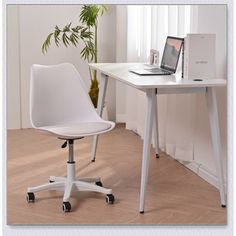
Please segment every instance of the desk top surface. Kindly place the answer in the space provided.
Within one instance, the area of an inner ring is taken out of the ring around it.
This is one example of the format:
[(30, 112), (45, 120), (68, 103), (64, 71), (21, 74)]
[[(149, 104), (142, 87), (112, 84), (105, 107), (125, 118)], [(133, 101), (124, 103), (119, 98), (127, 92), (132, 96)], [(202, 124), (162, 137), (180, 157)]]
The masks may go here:
[(180, 73), (172, 75), (158, 75), (144, 76), (135, 74), (129, 71), (130, 69), (139, 68), (143, 68), (143, 63), (90, 63), (89, 65), (90, 67), (119, 81), (126, 84), (139, 89), (156, 88), (191, 88), (195, 87), (199, 88), (204, 87), (213, 87), (226, 86), (226, 79), (203, 79), (203, 81), (197, 81), (182, 79)]

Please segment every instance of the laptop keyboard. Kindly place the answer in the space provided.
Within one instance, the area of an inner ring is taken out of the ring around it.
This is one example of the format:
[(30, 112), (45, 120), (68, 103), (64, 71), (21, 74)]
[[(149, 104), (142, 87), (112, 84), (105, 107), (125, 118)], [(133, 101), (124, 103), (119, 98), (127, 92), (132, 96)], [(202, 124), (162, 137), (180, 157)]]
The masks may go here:
[(171, 74), (169, 72), (160, 68), (146, 68), (145, 70), (155, 73), (166, 74)]

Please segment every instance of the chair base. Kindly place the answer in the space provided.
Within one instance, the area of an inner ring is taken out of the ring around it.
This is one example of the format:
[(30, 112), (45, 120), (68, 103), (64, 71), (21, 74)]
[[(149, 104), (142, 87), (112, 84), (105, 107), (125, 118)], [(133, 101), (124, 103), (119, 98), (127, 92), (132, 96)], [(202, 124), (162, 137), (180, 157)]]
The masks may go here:
[[(63, 202), (63, 204), (69, 201), (72, 191), (90, 191), (102, 193), (107, 195), (108, 197), (112, 195), (113, 197), (113, 201), (107, 202), (112, 204), (114, 200), (114, 196), (112, 194), (112, 190), (102, 187), (101, 181), (100, 178), (91, 178), (87, 177), (75, 179), (75, 162), (69, 163), (71, 162), (67, 162), (67, 177), (62, 177), (50, 176), (49, 179), (49, 183), (48, 183), (34, 187), (30, 187), (27, 189), (28, 195), (28, 196), (33, 194), (34, 193), (46, 190), (59, 190), (64, 191)], [(27, 198), (28, 202), (34, 202), (34, 194), (32, 200), (29, 199), (31, 198)], [(65, 211), (63, 206), (63, 210), (68, 213), (68, 209), (66, 210)]]

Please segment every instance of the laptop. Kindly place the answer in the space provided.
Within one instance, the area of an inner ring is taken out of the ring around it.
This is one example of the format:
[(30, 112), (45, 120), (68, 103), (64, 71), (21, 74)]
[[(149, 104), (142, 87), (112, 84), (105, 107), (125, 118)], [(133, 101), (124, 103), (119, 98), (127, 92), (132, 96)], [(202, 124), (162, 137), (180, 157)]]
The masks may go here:
[(168, 36), (166, 40), (166, 41), (160, 67), (145, 68), (135, 69), (130, 69), (129, 71), (139, 75), (170, 75), (175, 73), (177, 68), (179, 58), (182, 46), (183, 46), (184, 39), (170, 36)]

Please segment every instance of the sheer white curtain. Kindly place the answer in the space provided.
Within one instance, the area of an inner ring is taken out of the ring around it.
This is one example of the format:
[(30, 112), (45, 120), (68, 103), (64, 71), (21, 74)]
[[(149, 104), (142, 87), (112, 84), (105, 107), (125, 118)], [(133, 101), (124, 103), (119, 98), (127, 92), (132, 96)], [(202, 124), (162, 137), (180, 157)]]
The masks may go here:
[[(146, 62), (151, 48), (156, 49), (162, 54), (167, 35), (183, 37), (190, 32), (190, 18), (191, 11), (190, 6), (176, 6), (172, 5), (166, 6), (162, 5), (156, 6), (127, 6), (127, 62)], [(160, 148), (168, 154), (177, 159), (185, 161), (193, 161), (193, 147), (195, 116), (195, 95), (160, 95), (157, 99), (158, 103), (159, 133), (159, 138)], [(126, 128), (133, 130), (142, 136), (143, 136), (144, 120), (145, 109), (144, 105), (145, 101), (145, 94), (142, 92), (130, 87), (126, 87)], [(180, 70), (181, 66), (177, 68)]]

